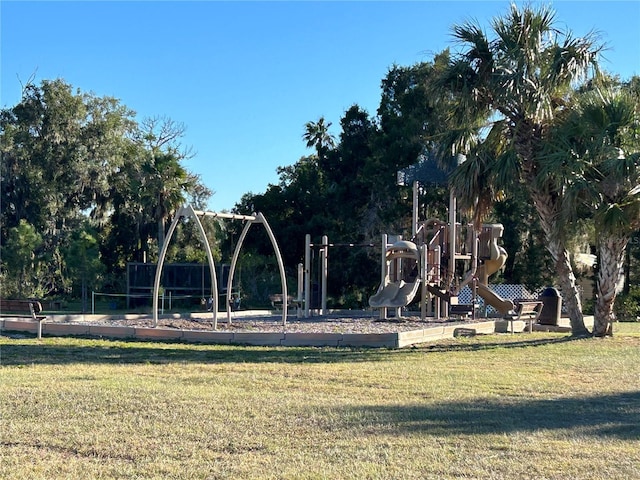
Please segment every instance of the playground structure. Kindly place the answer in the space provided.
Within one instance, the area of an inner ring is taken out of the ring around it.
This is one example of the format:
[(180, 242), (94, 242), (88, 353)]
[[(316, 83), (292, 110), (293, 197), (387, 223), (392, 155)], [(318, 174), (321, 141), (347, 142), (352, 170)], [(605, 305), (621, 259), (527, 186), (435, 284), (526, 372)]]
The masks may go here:
[[(493, 308), (504, 316), (515, 310), (513, 301), (501, 297), (489, 288), (489, 277), (500, 270), (504, 265), (508, 256), (506, 250), (497, 243), (504, 231), (502, 224), (484, 224), (478, 233), (471, 224), (463, 225), (456, 221), (457, 202), (454, 192), (450, 191), (448, 221), (433, 219), (418, 221), (418, 181), (413, 181), (413, 202), (412, 235), (409, 241), (398, 237), (389, 242), (390, 237), (383, 233), (381, 241), (381, 264), (380, 285), (376, 293), (369, 298), (369, 307), (380, 309), (380, 318), (386, 318), (389, 309), (394, 309), (396, 318), (401, 316), (401, 309), (409, 305), (418, 296), (420, 303), (420, 316), (423, 320), (429, 317), (438, 318), (465, 315), (476, 316), (477, 297), (482, 298), (485, 305)], [(296, 300), (306, 318), (311, 314), (311, 247), (319, 247), (320, 297), (318, 308), (320, 316), (327, 313), (327, 290), (328, 250), (331, 245), (325, 235), (320, 244), (314, 245), (308, 234), (305, 240), (305, 263), (298, 265), (298, 296)], [(467, 285), (472, 293), (471, 303), (462, 304), (459, 300), (460, 291)], [(338, 244), (341, 245), (358, 246), (354, 244)]]
[[(190, 204), (179, 209), (168, 231), (160, 253), (156, 270), (153, 293), (153, 326), (156, 327), (158, 323), (158, 302), (160, 291), (160, 283), (162, 275), (162, 270), (170, 241), (180, 220), (185, 217), (193, 220), (196, 224), (207, 255), (211, 278), (211, 290), (213, 325), (215, 330), (217, 326), (218, 304), (218, 287), (212, 251), (199, 217), (208, 217), (246, 221), (244, 227), (235, 248), (230, 267), (227, 283), (226, 307), (227, 323), (231, 325), (231, 313), (232, 307), (231, 296), (235, 270), (241, 249), (250, 227), (254, 224), (259, 224), (263, 225), (272, 244), (278, 265), (282, 287), (282, 298), (287, 298), (287, 286), (284, 266), (280, 250), (274, 235), (266, 219), (262, 213), (257, 213), (253, 215), (243, 215), (194, 210)], [(287, 302), (285, 301), (282, 308), (282, 324), (286, 326), (287, 312)]]
[[(410, 241), (401, 239), (388, 245), (385, 234), (381, 243), (387, 247), (383, 250), (381, 264), (381, 282), (377, 292), (368, 300), (371, 308), (380, 308), (380, 318), (386, 318), (388, 308), (395, 308), (395, 317), (400, 316), (401, 309), (413, 301), (420, 291), (421, 319), (431, 316), (438, 318), (461, 315), (470, 315), (475, 318), (477, 296), (504, 316), (514, 309), (513, 302), (499, 296), (488, 287), (488, 278), (503, 267), (507, 258), (507, 251), (497, 243), (502, 236), (504, 227), (500, 224), (484, 224), (478, 233), (472, 224), (463, 225), (456, 221), (456, 200), (454, 192), (450, 192), (448, 223), (437, 219), (418, 221), (418, 182), (414, 181), (412, 236)], [(472, 304), (460, 304), (458, 297), (462, 289), (468, 285), (472, 292)]]
[[(420, 304), (420, 316), (423, 321), (428, 317), (441, 318), (468, 316), (475, 318), (477, 313), (486, 314), (488, 306), (506, 318), (518, 315), (525, 302), (531, 303), (531, 294), (518, 285), (502, 285), (494, 291), (489, 286), (489, 277), (504, 267), (508, 256), (506, 250), (498, 243), (504, 231), (503, 224), (463, 224), (457, 220), (457, 202), (455, 191), (450, 187), (447, 219), (431, 218), (423, 221), (419, 217), (419, 196), (421, 188), (427, 185), (446, 186), (452, 170), (466, 161), (466, 155), (454, 154), (448, 167), (443, 167), (428, 154), (420, 157), (416, 163), (397, 172), (397, 186), (413, 185), (411, 236), (407, 238), (381, 234), (380, 282), (377, 291), (369, 297), (369, 307), (379, 310), (380, 318), (386, 318), (391, 308), (399, 318), (402, 310), (417, 299)], [(329, 247), (335, 245), (360, 246), (374, 246), (358, 244), (331, 244), (325, 235), (320, 244), (312, 244), (308, 234), (305, 241), (304, 265), (298, 264), (298, 316), (311, 314), (312, 292), (315, 302), (314, 308), (321, 315), (326, 314), (328, 261)], [(318, 248), (319, 261), (317, 287), (319, 295), (311, 291), (311, 264), (312, 248)], [(484, 312), (480, 310), (484, 302)]]
[[(400, 317), (402, 308), (407, 307), (418, 295), (421, 318), (433, 317), (438, 318), (470, 315), (475, 319), (477, 297), (483, 298), (485, 305), (493, 308), (502, 315), (507, 315), (514, 310), (514, 303), (508, 299), (504, 299), (489, 288), (489, 277), (499, 271), (504, 265), (508, 256), (506, 250), (497, 243), (504, 233), (502, 224), (484, 224), (478, 233), (472, 224), (463, 225), (456, 221), (456, 199), (454, 193), (450, 192), (448, 222), (437, 219), (418, 221), (418, 181), (413, 184), (413, 210), (412, 233), (410, 240), (383, 234), (381, 240), (381, 279), (377, 292), (369, 298), (369, 307), (380, 310), (380, 318), (387, 318), (389, 309), (393, 309), (395, 317)], [(310, 316), (312, 310), (311, 273), (311, 248), (319, 247), (319, 300), (316, 305), (319, 315), (327, 314), (327, 288), (328, 250), (330, 246), (374, 246), (353, 244), (331, 244), (324, 235), (320, 244), (313, 244), (308, 234), (305, 240), (305, 264), (298, 264), (298, 295), (295, 301), (299, 305), (298, 315)], [(458, 295), (465, 286), (470, 287), (472, 294), (472, 303), (460, 304)]]

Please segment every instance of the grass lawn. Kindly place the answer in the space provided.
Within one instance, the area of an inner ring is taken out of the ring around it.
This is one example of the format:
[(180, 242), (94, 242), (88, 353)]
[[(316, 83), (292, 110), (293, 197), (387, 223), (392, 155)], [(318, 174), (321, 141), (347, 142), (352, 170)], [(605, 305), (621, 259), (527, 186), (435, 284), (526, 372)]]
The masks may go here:
[(352, 479), (640, 479), (640, 324), (617, 324), (614, 338), (574, 340), (559, 333), (507, 334), (462, 338), (410, 349), (269, 348), (55, 338), (0, 337), (0, 479)]

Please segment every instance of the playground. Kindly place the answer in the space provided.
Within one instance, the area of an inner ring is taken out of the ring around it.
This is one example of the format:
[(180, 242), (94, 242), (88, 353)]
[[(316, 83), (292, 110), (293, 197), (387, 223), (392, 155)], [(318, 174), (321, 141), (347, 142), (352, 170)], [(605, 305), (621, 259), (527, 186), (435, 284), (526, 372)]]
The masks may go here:
[[(297, 266), (296, 291), (291, 293), (280, 245), (265, 216), (260, 211), (251, 215), (197, 210), (187, 203), (175, 213), (153, 270), (153, 283), (149, 287), (152, 313), (95, 314), (93, 297), (91, 314), (40, 313), (43, 307), (37, 302), (17, 302), (26, 311), (31, 310), (31, 319), (11, 318), (0, 320), (2, 330), (35, 332), (40, 339), (41, 335), (71, 335), (148, 340), (158, 339), (210, 343), (256, 345), (377, 347), (400, 348), (437, 340), (482, 334), (544, 331), (571, 332), (567, 319), (562, 320), (562, 298), (558, 291), (549, 287), (542, 293), (552, 292), (544, 300), (539, 293), (531, 293), (522, 285), (491, 285), (490, 278), (504, 267), (509, 253), (499, 244), (505, 229), (500, 223), (477, 224), (460, 222), (455, 191), (449, 190), (448, 218), (419, 218), (421, 181), (404, 173), (403, 182), (411, 180), (413, 187), (411, 233), (406, 239), (402, 235), (382, 233), (379, 244), (332, 243), (325, 234), (316, 243), (308, 233), (304, 239), (304, 257)], [(163, 283), (163, 271), (169, 247), (179, 225), (189, 221), (196, 227), (208, 265), (208, 279), (203, 264), (200, 285), (202, 310), (171, 312), (171, 291), (169, 291), (169, 310), (165, 311), (166, 292)], [(329, 263), (330, 249), (337, 247), (358, 248), (375, 248), (379, 251), (380, 278), (377, 290), (369, 296), (367, 309), (334, 311), (328, 308)], [(263, 227), (272, 248), (281, 288), (270, 295), (272, 308), (268, 310), (242, 310), (240, 288), (235, 276), (245, 241), (254, 225)], [(243, 225), (227, 269), (219, 269), (214, 260), (212, 245), (203, 224), (206, 219), (240, 221)], [(225, 285), (220, 285), (217, 272), (225, 272)], [(211, 290), (205, 293), (205, 278)]]
[[(402, 348), (459, 337), (469, 337), (478, 335), (528, 330), (526, 321), (481, 318), (451, 320), (447, 319), (424, 321), (418, 316), (410, 316), (397, 319), (379, 319), (370, 312), (344, 312), (306, 318), (290, 318), (284, 326), (279, 313), (246, 311), (234, 313), (232, 322), (219, 322), (215, 330), (208, 312), (162, 315), (155, 324), (153, 316), (132, 314), (120, 315), (47, 314), (47, 321), (40, 325), (28, 319), (10, 318), (0, 319), (0, 331), (36, 334), (39, 326), (43, 336), (75, 336), (119, 339), (179, 341), (193, 343), (257, 345), (262, 346), (369, 347)], [(568, 318), (562, 317), (557, 325), (532, 325), (532, 331), (565, 334), (571, 331)], [(593, 317), (585, 317), (585, 324), (592, 326)]]
[[(456, 194), (451, 188), (447, 219), (418, 218), (420, 182), (414, 178), (411, 235), (408, 240), (398, 235), (382, 234), (380, 244), (380, 283), (378, 289), (368, 300), (369, 307), (377, 313), (381, 321), (392, 319), (398, 321), (409, 315), (407, 308), (413, 303), (419, 304), (419, 317), (422, 322), (469, 321), (496, 315), (511, 322), (511, 331), (514, 332), (514, 321), (525, 321), (530, 332), (542, 317), (544, 303), (529, 293), (516, 298), (503, 298), (490, 285), (489, 278), (504, 267), (508, 253), (499, 243), (504, 231), (502, 224), (464, 224), (458, 221)], [(310, 234), (305, 235), (304, 260), (297, 265), (297, 296), (289, 295), (285, 266), (277, 240), (266, 218), (260, 213), (249, 216), (224, 213), (197, 211), (190, 206), (184, 206), (176, 214), (160, 254), (153, 287), (153, 326), (158, 326), (162, 270), (170, 240), (179, 222), (184, 218), (193, 220), (198, 227), (208, 260), (211, 278), (211, 297), (212, 329), (217, 330), (220, 294), (210, 245), (200, 220), (207, 217), (243, 220), (245, 224), (234, 251), (227, 280), (225, 306), (227, 325), (232, 323), (234, 276), (242, 247), (252, 225), (257, 224), (264, 227), (272, 246), (280, 277), (281, 290), (271, 295), (272, 304), (276, 309), (276, 301), (281, 312), (282, 327), (286, 327), (289, 317), (289, 309), (295, 309), (295, 317), (309, 319), (315, 315), (326, 316), (329, 311), (327, 307), (329, 248), (337, 246), (324, 235), (319, 243), (313, 243)], [(561, 312), (561, 298), (553, 306), (550, 302), (544, 310), (547, 321), (542, 323), (558, 325)], [(314, 275), (312, 260), (317, 252), (318, 263)], [(316, 280), (316, 292), (312, 292), (312, 280)], [(352, 247), (357, 245), (347, 243), (338, 245)]]
[[(561, 297), (550, 299), (547, 304), (521, 286), (512, 290), (511, 298), (501, 296), (489, 279), (505, 265), (509, 253), (498, 243), (504, 231), (502, 224), (461, 224), (458, 220), (455, 194), (450, 192), (448, 219), (431, 218), (424, 220), (418, 218), (418, 198), (419, 184), (416, 179), (413, 183), (412, 233), (409, 239), (383, 234), (378, 247), (380, 254), (380, 280), (378, 290), (368, 298), (368, 310), (331, 311), (327, 307), (329, 248), (337, 247), (324, 235), (319, 243), (313, 243), (310, 234), (305, 237), (304, 260), (297, 265), (297, 291), (295, 296), (289, 293), (285, 267), (277, 240), (266, 218), (260, 212), (252, 215), (197, 211), (187, 204), (177, 212), (168, 230), (154, 273), (151, 314), (95, 315), (50, 314), (38, 318), (37, 335), (79, 335), (139, 339), (158, 339), (229, 344), (309, 346), (366, 346), (398, 348), (459, 336), (536, 330), (566, 332), (571, 330), (561, 317)], [(207, 298), (202, 299), (207, 311), (173, 313), (164, 311), (162, 272), (170, 242), (179, 224), (184, 220), (195, 222), (208, 261), (211, 289)], [(234, 277), (244, 242), (253, 225), (263, 226), (272, 245), (280, 280), (280, 291), (271, 295), (273, 309), (266, 311), (237, 311)], [(210, 243), (202, 223), (207, 218), (243, 221), (244, 227), (233, 252), (224, 289), (220, 288)], [(3, 330), (33, 331), (35, 322), (18, 319), (4, 319), (1, 326)]]

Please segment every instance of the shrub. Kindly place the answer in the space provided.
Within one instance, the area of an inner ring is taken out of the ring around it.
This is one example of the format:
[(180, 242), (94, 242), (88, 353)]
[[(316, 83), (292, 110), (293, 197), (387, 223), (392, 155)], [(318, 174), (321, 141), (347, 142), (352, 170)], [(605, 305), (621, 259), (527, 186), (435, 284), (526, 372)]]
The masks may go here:
[(622, 294), (617, 297), (615, 302), (614, 309), (618, 321), (629, 321), (633, 322), (638, 321), (638, 317), (640, 316), (640, 286), (632, 286), (628, 294)]

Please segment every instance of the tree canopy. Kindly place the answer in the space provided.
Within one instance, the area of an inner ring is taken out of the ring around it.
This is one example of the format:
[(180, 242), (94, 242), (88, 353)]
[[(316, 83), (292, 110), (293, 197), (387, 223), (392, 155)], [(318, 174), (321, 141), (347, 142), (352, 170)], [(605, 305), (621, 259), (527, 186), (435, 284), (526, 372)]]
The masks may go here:
[[(74, 282), (108, 283), (116, 278), (121, 286), (124, 268), (127, 262), (153, 256), (162, 240), (165, 223), (188, 197), (196, 198), (202, 204), (212, 193), (181, 165), (184, 155), (177, 146), (183, 130), (170, 120), (165, 119), (136, 123), (133, 112), (114, 98), (97, 96), (76, 90), (62, 79), (25, 85), (20, 103), (0, 112), (1, 192), (0, 243), (5, 253), (2, 264), (2, 295), (38, 296), (71, 294)], [(17, 273), (12, 262), (27, 258), (26, 248), (30, 249), (29, 281), (25, 282), (24, 267)]]

